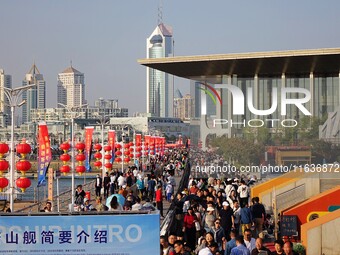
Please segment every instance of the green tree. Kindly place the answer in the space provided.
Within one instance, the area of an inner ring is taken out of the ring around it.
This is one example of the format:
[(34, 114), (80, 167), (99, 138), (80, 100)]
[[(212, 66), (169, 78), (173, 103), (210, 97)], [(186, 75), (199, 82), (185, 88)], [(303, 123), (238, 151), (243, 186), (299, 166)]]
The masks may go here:
[(251, 141), (247, 139), (239, 138), (228, 138), (224, 136), (213, 139), (211, 145), (216, 148), (218, 148), (217, 153), (224, 156), (224, 158), (230, 161), (235, 163), (236, 166), (254, 164), (259, 164), (262, 156), (263, 156), (264, 146), (259, 144), (255, 144)]

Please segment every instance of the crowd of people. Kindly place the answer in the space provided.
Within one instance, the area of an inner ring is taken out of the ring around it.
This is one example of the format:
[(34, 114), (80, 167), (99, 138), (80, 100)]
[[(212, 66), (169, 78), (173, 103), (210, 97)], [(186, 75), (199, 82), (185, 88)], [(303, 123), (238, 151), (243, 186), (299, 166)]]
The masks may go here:
[[(174, 175), (180, 175), (184, 168), (187, 161), (187, 153), (185, 149), (174, 149), (168, 151), (162, 155), (157, 155), (150, 157), (144, 165), (136, 166), (129, 166), (123, 171), (116, 169), (106, 173), (103, 179), (98, 173), (95, 179), (94, 185), (96, 197), (96, 204), (92, 205), (81, 185), (78, 185), (75, 194), (75, 209), (79, 211), (102, 211), (106, 210), (110, 211), (133, 210), (153, 210), (158, 209), (162, 218), (163, 216), (163, 201), (165, 197), (170, 203), (173, 199), (173, 194), (175, 189), (176, 183)], [(109, 199), (109, 203), (103, 204), (102, 201)], [(123, 200), (118, 198), (123, 196)]]
[(260, 202), (258, 197), (250, 198), (250, 190), (249, 183), (254, 183), (245, 177), (241, 179), (237, 178), (233, 179), (229, 178), (225, 181), (214, 178), (208, 178), (207, 180), (190, 178), (188, 187), (177, 194), (177, 198), (174, 202), (175, 206), (175, 220), (173, 230), (167, 240), (165, 236), (161, 237), (162, 255), (189, 254), (208, 255), (213, 254), (234, 255), (281, 254), (290, 255), (295, 254), (292, 250), (292, 243), (289, 241), (284, 242), (281, 240), (275, 240), (275, 251), (271, 252), (263, 243), (266, 234), (273, 229), (273, 224), (266, 213), (265, 206)]
[(231, 255), (238, 255), (277, 254), (290, 255), (295, 254), (293, 251), (293, 244), (289, 241), (280, 239), (275, 241), (275, 251), (271, 251), (265, 246), (264, 242), (265, 238), (273, 237), (274, 224), (271, 219), (271, 215), (267, 214), (264, 206), (257, 197), (250, 198), (250, 190), (252, 185), (257, 181), (255, 176), (218, 175), (210, 176), (206, 174), (204, 176), (195, 174), (195, 165), (208, 165), (212, 164), (221, 165), (225, 164), (225, 160), (212, 152), (190, 154), (192, 165), (192, 170), (190, 179), (187, 187), (182, 190), (177, 192), (176, 198), (173, 202), (175, 206), (174, 221), (169, 235), (160, 237), (161, 254), (166, 255), (187, 255), (191, 254), (206, 255), (216, 254)]

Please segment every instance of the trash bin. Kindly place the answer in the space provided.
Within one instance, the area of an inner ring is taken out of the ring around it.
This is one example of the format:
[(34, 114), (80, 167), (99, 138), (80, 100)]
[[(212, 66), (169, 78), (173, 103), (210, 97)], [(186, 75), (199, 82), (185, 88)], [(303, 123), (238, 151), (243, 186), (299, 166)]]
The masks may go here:
[(90, 192), (84, 192), (86, 193), (85, 198), (88, 198), (86, 199), (91, 200), (91, 196)]

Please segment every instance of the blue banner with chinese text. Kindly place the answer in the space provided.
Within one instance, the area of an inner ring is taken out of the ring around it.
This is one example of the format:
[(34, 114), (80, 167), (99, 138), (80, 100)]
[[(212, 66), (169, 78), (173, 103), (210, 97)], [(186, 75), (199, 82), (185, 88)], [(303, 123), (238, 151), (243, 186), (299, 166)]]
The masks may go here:
[(126, 255), (149, 254), (159, 254), (159, 214), (131, 214), (127, 215), (84, 215), (62, 216), (58, 215), (44, 216), (0, 216), (0, 254), (19, 254), (30, 255), (43, 254), (66, 255), (64, 254), (77, 255), (85, 255), (89, 254), (96, 255), (110, 255), (121, 254)]

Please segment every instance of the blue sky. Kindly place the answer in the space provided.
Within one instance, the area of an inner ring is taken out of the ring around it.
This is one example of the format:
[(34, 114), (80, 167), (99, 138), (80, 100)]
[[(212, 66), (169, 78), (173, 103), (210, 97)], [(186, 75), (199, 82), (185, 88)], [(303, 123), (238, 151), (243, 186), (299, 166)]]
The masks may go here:
[[(137, 59), (146, 57), (146, 39), (157, 25), (157, 11), (160, 0), (137, 0), (133, 1), (103, 0), (90, 1), (86, 0), (2, 0), (0, 20), (0, 67), (13, 77), (13, 87), (18, 87), (34, 61), (47, 82), (47, 107), (56, 107), (57, 74), (69, 66), (71, 59), (74, 67), (85, 74), (86, 90), (86, 98), (91, 106), (99, 96), (107, 99), (118, 98), (121, 107), (128, 107), (130, 115), (134, 112), (143, 112), (146, 108), (146, 68), (139, 65)], [(340, 37), (339, 29), (340, 23), (338, 12), (340, 8), (340, 1), (334, 0), (325, 1), (295, 0), (278, 1), (250, 0), (237, 1), (219, 0), (214, 1), (200, 0), (163, 0), (163, 22), (173, 27), (175, 44), (175, 55), (199, 55), (295, 49), (330, 48), (339, 47)], [(174, 87), (179, 87), (184, 94), (189, 92), (189, 81), (176, 78)]]

